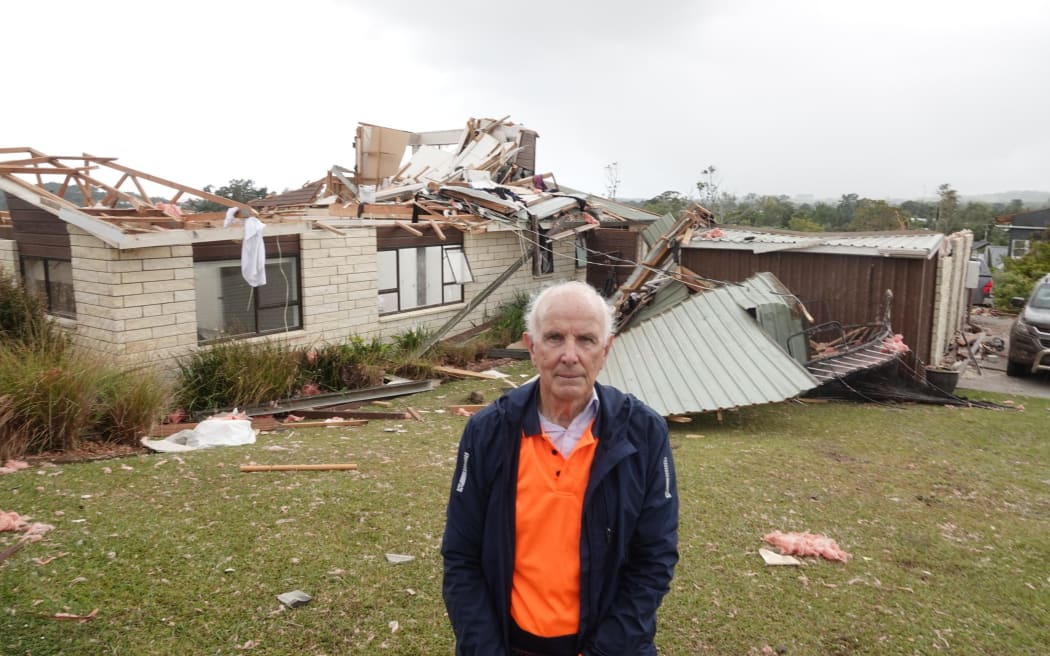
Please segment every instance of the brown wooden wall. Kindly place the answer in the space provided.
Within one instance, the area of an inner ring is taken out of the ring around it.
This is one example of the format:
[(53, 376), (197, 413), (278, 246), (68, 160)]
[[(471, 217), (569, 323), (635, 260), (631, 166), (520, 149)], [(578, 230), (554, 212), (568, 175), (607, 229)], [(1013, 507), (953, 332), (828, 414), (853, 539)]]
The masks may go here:
[(772, 272), (802, 301), (817, 324), (835, 320), (845, 324), (871, 323), (881, 317), (885, 289), (892, 290), (891, 324), (895, 332), (902, 334), (905, 342), (912, 350), (912, 356), (906, 359), (914, 367), (916, 357), (926, 364), (934, 360), (930, 355), (937, 259), (895, 258), (786, 252), (759, 254), (736, 250), (682, 249), (682, 264), (699, 275), (718, 280), (741, 282), (754, 273), (764, 271)]
[(18, 244), (19, 255), (42, 257), (61, 260), (71, 260), (70, 240), (66, 223), (53, 214), (32, 205), (17, 197), (6, 194), (12, 223), (14, 238)]
[(602, 292), (611, 276), (616, 279), (614, 290), (623, 284), (634, 270), (628, 263), (637, 262), (640, 234), (624, 229), (606, 228), (598, 228), (584, 233), (588, 250), (587, 269), (587, 283)]

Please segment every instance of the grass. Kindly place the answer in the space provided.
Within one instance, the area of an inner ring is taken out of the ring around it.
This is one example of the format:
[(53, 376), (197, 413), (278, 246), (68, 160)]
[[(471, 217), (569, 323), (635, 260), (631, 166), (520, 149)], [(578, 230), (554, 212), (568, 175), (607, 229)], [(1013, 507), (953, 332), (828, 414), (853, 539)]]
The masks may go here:
[[(393, 400), (393, 407), (425, 410), (425, 422), (374, 422), (359, 428), (302, 429), (260, 435), (256, 445), (39, 468), (0, 477), (0, 507), (56, 526), (41, 542), (29, 544), (0, 567), (0, 654), (450, 654), (454, 645), (441, 598), (440, 538), (456, 446), (465, 419), (436, 411), (481, 389), (489, 400), (499, 393), (496, 383), (460, 381), (434, 391)], [(681, 561), (659, 617), (660, 654), (758, 654), (766, 644), (789, 654), (1036, 654), (1050, 644), (1050, 541), (1050, 443), (1045, 436), (1050, 400), (1022, 399), (1025, 412), (837, 403), (772, 405), (671, 425), (681, 497)], [(811, 560), (799, 568), (766, 568), (757, 553), (762, 535), (775, 529), (826, 532), (853, 556), (848, 564)], [(286, 472), (241, 474), (237, 465), (250, 464), (356, 462), (358, 472)], [(294, 610), (282, 608), (275, 596), (297, 588), (313, 596), (312, 603)], [(57, 612), (84, 614), (98, 608), (97, 617), (85, 623), (47, 619)], [(414, 555), (409, 563), (388, 564), (385, 553)], [(0, 550), (16, 537), (0, 533)], [(517, 365), (515, 375), (532, 373), (526, 365)]]

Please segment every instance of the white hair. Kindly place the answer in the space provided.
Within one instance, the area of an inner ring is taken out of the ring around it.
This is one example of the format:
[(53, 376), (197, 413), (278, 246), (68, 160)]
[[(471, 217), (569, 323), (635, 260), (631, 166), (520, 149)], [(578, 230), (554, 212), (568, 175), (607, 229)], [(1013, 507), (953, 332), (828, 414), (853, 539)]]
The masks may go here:
[(526, 308), (525, 317), (526, 331), (531, 335), (538, 338), (540, 334), (539, 326), (541, 317), (550, 299), (563, 293), (571, 293), (584, 300), (597, 311), (603, 324), (602, 334), (607, 339), (613, 335), (614, 320), (613, 309), (595, 289), (586, 283), (578, 281), (567, 281), (553, 284), (544, 288), (534, 295)]

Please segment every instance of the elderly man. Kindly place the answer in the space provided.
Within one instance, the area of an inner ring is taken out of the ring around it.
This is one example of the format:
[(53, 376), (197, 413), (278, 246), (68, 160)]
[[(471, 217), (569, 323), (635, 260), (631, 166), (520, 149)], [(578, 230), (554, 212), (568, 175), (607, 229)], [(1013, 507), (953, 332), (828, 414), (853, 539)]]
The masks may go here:
[(456, 655), (499, 656), (654, 656), (655, 613), (668, 589), (677, 559), (678, 497), (666, 422), (636, 398), (595, 382), (613, 342), (611, 310), (594, 290), (584, 283), (570, 282), (548, 287), (532, 300), (526, 315), (526, 342), (539, 379), (507, 394), (469, 420), (461, 439), (448, 507), (442, 554), (444, 558), (443, 594), (457, 642)]

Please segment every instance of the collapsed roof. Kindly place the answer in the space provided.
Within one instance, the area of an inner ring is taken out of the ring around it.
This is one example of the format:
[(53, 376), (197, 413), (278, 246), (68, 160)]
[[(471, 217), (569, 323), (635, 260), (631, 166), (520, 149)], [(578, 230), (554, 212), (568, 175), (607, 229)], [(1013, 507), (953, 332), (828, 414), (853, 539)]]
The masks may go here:
[[(361, 123), (355, 135), (355, 169), (333, 165), (324, 176), (296, 189), (245, 204), (118, 164), (115, 158), (90, 155), (52, 156), (28, 147), (0, 148), (0, 154), (11, 158), (0, 162), (0, 190), (44, 209), (119, 249), (239, 239), (241, 229), (227, 225), (227, 212), (236, 210), (240, 216), (256, 216), (267, 225), (267, 235), (292, 234), (314, 229), (337, 230), (341, 226), (374, 225), (373, 221), (398, 224), (413, 233), (424, 227), (478, 231), (503, 229), (545, 231), (550, 239), (562, 238), (600, 226), (629, 227), (659, 218), (610, 201), (560, 188), (553, 174), (535, 172), (536, 133), (506, 119), (469, 119), (463, 129), (417, 133)], [(210, 201), (227, 209), (211, 212), (193, 212), (185, 202), (194, 199)]]

